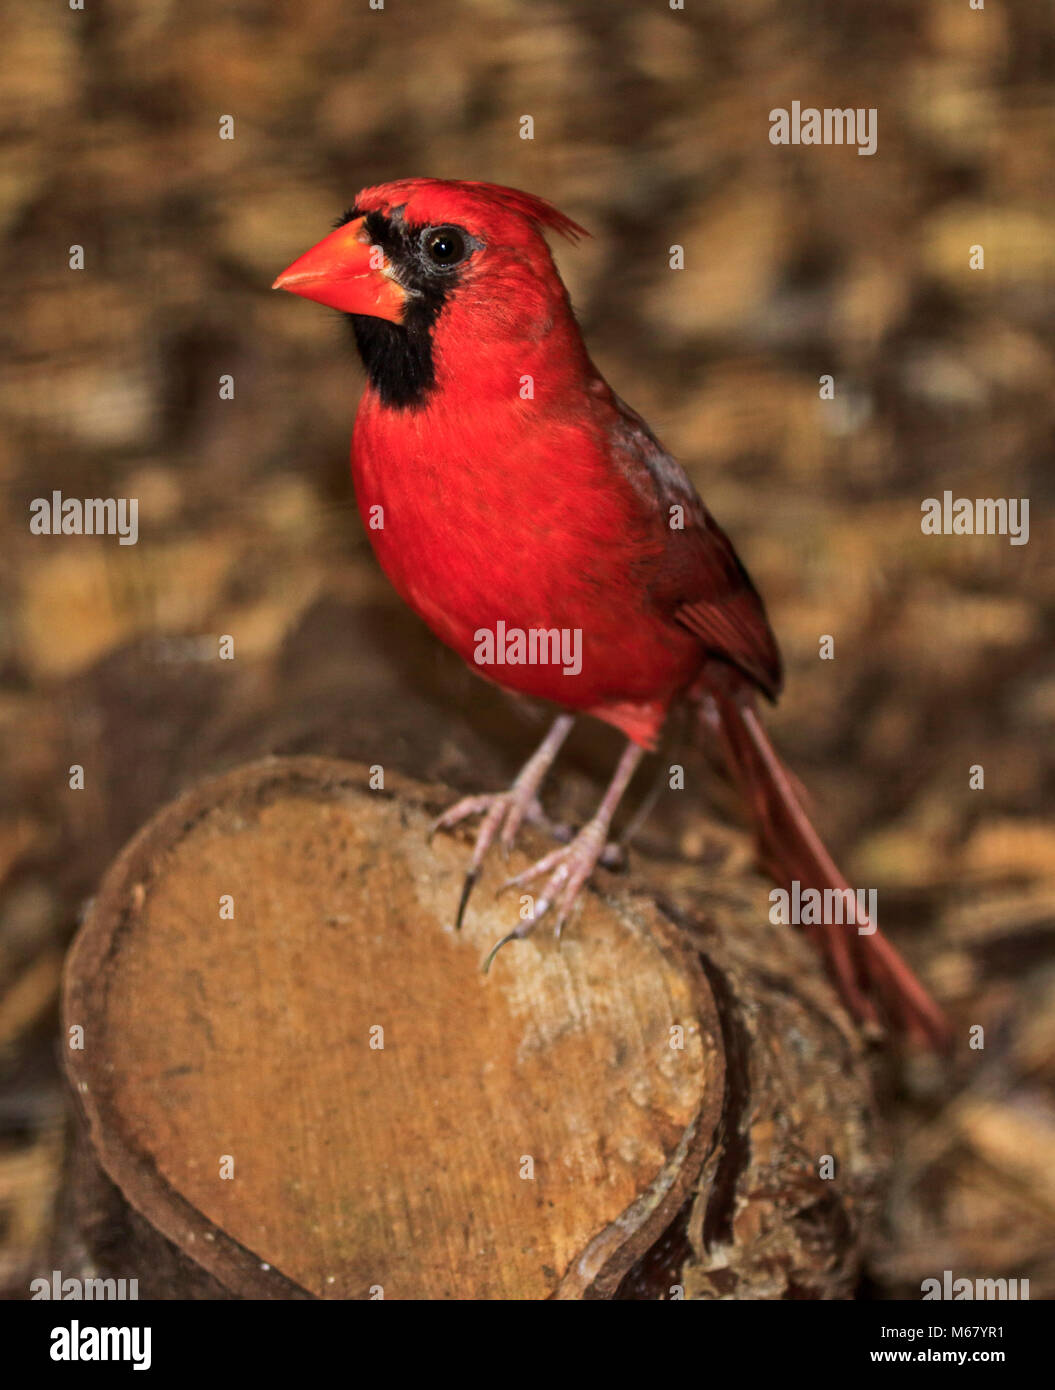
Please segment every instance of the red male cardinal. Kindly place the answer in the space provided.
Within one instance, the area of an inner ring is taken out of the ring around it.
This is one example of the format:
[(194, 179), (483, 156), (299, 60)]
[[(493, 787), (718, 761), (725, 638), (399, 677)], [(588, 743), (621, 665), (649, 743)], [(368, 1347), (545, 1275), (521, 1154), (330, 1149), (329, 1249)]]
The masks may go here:
[[(597, 813), (574, 838), (510, 882), (546, 881), (532, 915), (498, 944), (524, 935), (552, 909), (558, 937), (576, 897), (604, 854), (612, 816), (645, 751), (653, 749), (672, 705), (688, 701), (705, 731), (716, 735), (755, 819), (762, 856), (779, 883), (849, 892), (808, 818), (755, 710), (758, 693), (774, 701), (782, 685), (781, 659), (761, 600), (730, 542), (709, 514), (681, 466), (664, 449), (643, 420), (617, 397), (592, 363), (543, 234), (549, 228), (573, 241), (585, 231), (547, 202), (513, 189), (477, 182), (407, 179), (363, 190), (334, 230), (281, 274), (274, 285), (348, 314), (368, 378), (354, 427), (352, 466), (356, 495), (380, 563), (402, 598), (472, 667), (507, 689), (552, 701), (563, 713), (507, 792), (462, 800), (437, 822), (443, 827), (483, 812), (457, 922), (487, 851), (497, 838), (508, 849), (524, 819), (545, 824), (537, 793), (579, 711), (621, 729), (629, 741)], [(816, 928), (833, 978), (847, 1006), (861, 1019), (878, 1023), (880, 1012), (916, 1036), (939, 1044), (947, 1035), (942, 1013), (879, 930), (864, 935), (857, 923)]]

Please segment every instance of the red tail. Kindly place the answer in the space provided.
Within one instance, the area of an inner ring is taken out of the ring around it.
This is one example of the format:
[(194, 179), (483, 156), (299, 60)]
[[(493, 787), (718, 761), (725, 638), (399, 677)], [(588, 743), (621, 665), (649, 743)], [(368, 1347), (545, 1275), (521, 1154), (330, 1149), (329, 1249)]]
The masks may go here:
[[(708, 728), (719, 732), (731, 771), (752, 812), (764, 866), (778, 884), (788, 888), (796, 879), (802, 888), (851, 892), (803, 810), (790, 774), (775, 751), (755, 711), (752, 695), (745, 685), (736, 685), (728, 667), (718, 672), (711, 668), (701, 703), (701, 716)], [(844, 1003), (859, 1020), (880, 1022), (877, 1003), (887, 1021), (899, 1024), (910, 1034), (943, 1050), (951, 1037), (943, 1014), (904, 961), (878, 929), (867, 935), (858, 934), (862, 921), (859, 911), (853, 925), (833, 924), (805, 928), (818, 933), (818, 941)]]

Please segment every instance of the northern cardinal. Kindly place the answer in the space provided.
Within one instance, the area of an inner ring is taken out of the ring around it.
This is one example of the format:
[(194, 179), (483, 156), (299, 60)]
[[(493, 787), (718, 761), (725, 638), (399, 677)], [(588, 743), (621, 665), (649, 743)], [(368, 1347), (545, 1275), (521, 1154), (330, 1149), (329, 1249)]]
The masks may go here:
[[(483, 814), (458, 913), (458, 924), (485, 855), (496, 839), (508, 850), (525, 819), (545, 823), (537, 793), (578, 712), (621, 729), (629, 741), (596, 814), (573, 838), (509, 882), (545, 881), (532, 915), (498, 944), (526, 935), (545, 912), (553, 912), (558, 937), (578, 894), (603, 856), (613, 814), (643, 755), (654, 747), (672, 705), (689, 702), (703, 731), (717, 738), (754, 818), (763, 862), (783, 885), (850, 891), (813, 828), (757, 714), (757, 696), (775, 700), (782, 686), (781, 658), (761, 600), (730, 542), (709, 514), (687, 476), (640, 417), (616, 396), (591, 361), (544, 236), (547, 228), (573, 241), (586, 232), (546, 201), (512, 189), (478, 182), (407, 179), (363, 190), (335, 229), (285, 270), (274, 285), (348, 314), (368, 379), (353, 429), (352, 470), (358, 503), (380, 564), (403, 599), (472, 667), (505, 688), (552, 702), (563, 712), (507, 792), (463, 799), (437, 822), (446, 828), (473, 814)], [(882, 933), (862, 934), (858, 924), (818, 926), (816, 935), (843, 1001), (859, 1019), (876, 1023), (880, 1015), (936, 1046), (947, 1038), (942, 1013)]]

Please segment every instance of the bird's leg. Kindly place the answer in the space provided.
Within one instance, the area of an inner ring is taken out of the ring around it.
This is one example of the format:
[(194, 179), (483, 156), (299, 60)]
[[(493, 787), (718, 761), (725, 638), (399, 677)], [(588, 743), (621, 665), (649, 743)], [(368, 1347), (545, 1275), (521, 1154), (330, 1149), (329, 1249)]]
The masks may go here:
[(628, 820), (617, 839), (608, 843), (600, 861), (605, 868), (622, 869), (626, 866), (628, 850), (654, 809), (668, 781), (670, 773), (669, 754), (678, 737), (678, 725), (686, 723), (687, 707), (683, 706), (666, 720), (663, 731), (663, 740), (657, 752), (656, 775), (646, 794)]
[(540, 827), (559, 838), (568, 837), (563, 827), (554, 826), (544, 814), (538, 800), (538, 790), (573, 725), (573, 715), (562, 714), (556, 720), (542, 743), (521, 770), (510, 789), (500, 793), (471, 796), (462, 799), (440, 816), (431, 827), (430, 838), (437, 830), (450, 828), (472, 815), (483, 814), (484, 818), (480, 826), (463, 887), (456, 918), (456, 929), (460, 929), (468, 901), (486, 854), (497, 838), (505, 855), (512, 848), (519, 828), (524, 821)]
[(648, 792), (621, 832), (618, 839), (607, 844), (600, 861), (603, 866), (612, 869), (620, 869), (625, 867), (629, 848), (656, 805), (669, 775), (669, 770), (662, 755), (657, 761), (657, 774)]
[(542, 894), (536, 900), (532, 914), (495, 945), (483, 967), (488, 969), (499, 949), (509, 941), (526, 937), (545, 913), (556, 905), (555, 934), (559, 940), (568, 916), (581, 890), (604, 855), (610, 824), (616, 809), (644, 754), (644, 749), (633, 743), (628, 743), (609, 786), (594, 817), (580, 830), (571, 843), (554, 851), (503, 885), (503, 890), (522, 886), (543, 875), (548, 875)]

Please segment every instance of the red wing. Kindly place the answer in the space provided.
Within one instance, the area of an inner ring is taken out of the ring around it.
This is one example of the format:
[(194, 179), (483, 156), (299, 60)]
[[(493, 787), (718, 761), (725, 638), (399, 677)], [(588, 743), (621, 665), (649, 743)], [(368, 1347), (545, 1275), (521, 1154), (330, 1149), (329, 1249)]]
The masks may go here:
[(701, 640), (710, 655), (733, 663), (772, 700), (782, 686), (782, 662), (762, 601), (731, 543), (704, 506), (683, 468), (663, 449), (642, 419), (613, 394), (611, 400), (619, 416), (612, 433), (615, 456), (630, 482), (657, 507), (656, 521), (664, 532), (658, 561), (649, 579), (649, 590), (656, 604)]
[(762, 602), (728, 539), (705, 510), (706, 528), (696, 532), (696, 562), (693, 588), (699, 585), (700, 597), (683, 602), (675, 608), (674, 618), (701, 639), (711, 654), (731, 661), (755, 682), (770, 699), (775, 699), (782, 686), (782, 662)]

